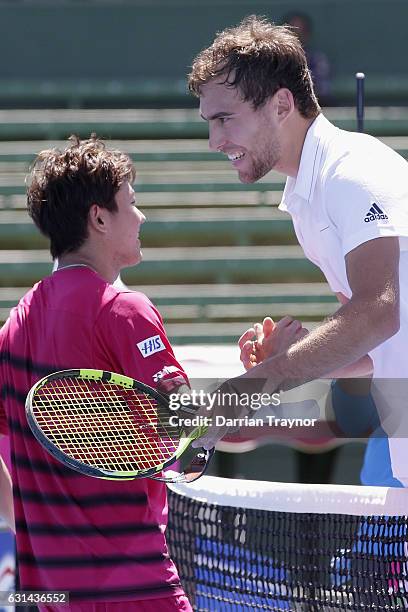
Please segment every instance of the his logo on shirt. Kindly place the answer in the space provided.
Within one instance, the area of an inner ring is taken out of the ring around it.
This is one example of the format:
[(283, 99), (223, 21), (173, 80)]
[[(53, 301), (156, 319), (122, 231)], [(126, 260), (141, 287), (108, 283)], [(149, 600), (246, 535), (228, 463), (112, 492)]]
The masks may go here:
[(160, 351), (165, 350), (165, 347), (159, 335), (157, 335), (146, 339), (136, 344), (143, 357), (145, 358)]
[(388, 220), (388, 217), (375, 202), (373, 204), (367, 213), (364, 219), (366, 223), (376, 220)]

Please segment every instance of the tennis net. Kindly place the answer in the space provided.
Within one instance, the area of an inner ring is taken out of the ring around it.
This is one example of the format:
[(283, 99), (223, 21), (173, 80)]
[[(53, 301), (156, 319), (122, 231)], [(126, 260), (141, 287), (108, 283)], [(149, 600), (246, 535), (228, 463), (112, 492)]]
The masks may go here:
[(408, 490), (374, 487), (287, 484), (227, 479), (205, 476), (192, 485), (174, 484), (169, 492), (169, 520), (168, 539), (170, 552), (178, 567), (183, 585), (195, 611), (281, 611), (400, 610), (408, 610)]

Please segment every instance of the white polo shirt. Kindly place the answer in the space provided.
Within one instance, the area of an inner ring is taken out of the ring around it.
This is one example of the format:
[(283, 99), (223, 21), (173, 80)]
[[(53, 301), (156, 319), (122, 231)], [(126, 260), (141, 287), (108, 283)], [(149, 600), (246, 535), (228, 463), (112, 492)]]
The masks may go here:
[[(400, 245), (400, 331), (369, 353), (374, 363), (374, 377), (380, 379), (408, 379), (408, 164), (401, 156), (378, 140), (368, 135), (340, 130), (328, 121), (323, 115), (319, 115), (308, 130), (303, 147), (298, 175), (295, 179), (288, 176), (280, 208), (291, 215), (297, 237), (307, 257), (321, 269), (333, 291), (342, 293), (350, 298), (351, 292), (346, 273), (345, 255), (366, 241), (385, 236), (398, 236)], [(408, 485), (408, 424), (404, 441), (405, 468), (402, 468), (400, 452), (392, 453), (394, 442), (390, 438), (390, 451), (394, 476), (401, 479), (401, 470), (405, 471), (404, 480)], [(389, 417), (388, 394), (408, 398), (408, 380), (403, 385), (394, 380), (386, 391), (382, 380), (382, 397), (387, 396), (387, 412)], [(391, 437), (396, 432), (395, 426), (389, 433)], [(408, 423), (408, 399), (405, 417)]]

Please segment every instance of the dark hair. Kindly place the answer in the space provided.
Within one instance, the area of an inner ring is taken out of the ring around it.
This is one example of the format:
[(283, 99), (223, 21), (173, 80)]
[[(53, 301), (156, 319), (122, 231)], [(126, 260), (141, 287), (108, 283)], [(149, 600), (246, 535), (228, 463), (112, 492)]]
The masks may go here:
[(220, 75), (225, 75), (225, 83), (232, 87), (239, 88), (244, 101), (250, 101), (255, 109), (260, 107), (282, 87), (289, 89), (293, 95), (295, 104), (301, 115), (307, 118), (315, 117), (321, 111), (314, 90), (304, 51), (299, 40), (290, 27), (276, 25), (263, 18), (252, 15), (245, 18), (236, 28), (228, 28), (218, 34), (211, 46), (200, 52), (194, 61), (188, 78), (189, 90), (199, 97), (201, 85)]
[(50, 250), (53, 258), (59, 257), (63, 254), (77, 250), (84, 242), (88, 236), (88, 215), (91, 205), (95, 203), (111, 211), (117, 211), (115, 196), (121, 185), (126, 181), (133, 182), (135, 178), (135, 169), (128, 156), (119, 151), (107, 150), (103, 142), (93, 134), (90, 139), (81, 141), (77, 136), (70, 136), (69, 144), (64, 150), (50, 149), (41, 151), (34, 162), (28, 179), (27, 206), (29, 214), (40, 231), (50, 239)]

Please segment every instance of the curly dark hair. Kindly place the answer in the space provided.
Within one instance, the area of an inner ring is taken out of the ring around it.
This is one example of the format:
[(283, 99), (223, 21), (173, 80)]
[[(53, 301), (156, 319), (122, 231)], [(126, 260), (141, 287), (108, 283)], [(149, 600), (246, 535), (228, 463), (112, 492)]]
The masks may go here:
[(40, 231), (50, 239), (50, 249), (53, 259), (67, 253), (77, 250), (84, 242), (88, 235), (87, 224), (90, 207), (95, 203), (111, 211), (117, 211), (115, 196), (121, 185), (126, 181), (133, 182), (135, 178), (135, 169), (129, 157), (120, 151), (106, 149), (105, 144), (93, 134), (89, 139), (81, 141), (77, 136), (71, 136), (65, 150), (51, 149), (41, 151), (33, 163), (28, 179), (27, 206), (29, 214)]
[(321, 110), (314, 92), (312, 80), (307, 64), (305, 53), (297, 36), (289, 26), (278, 26), (261, 17), (251, 15), (243, 20), (237, 27), (225, 29), (217, 35), (212, 45), (200, 52), (194, 60), (188, 79), (189, 90), (195, 95), (200, 96), (200, 86), (219, 76), (225, 76), (225, 83), (240, 90), (243, 100), (251, 102), (254, 109), (260, 108), (280, 88), (287, 88), (292, 92), (296, 107), (302, 116), (309, 118), (317, 116)]

